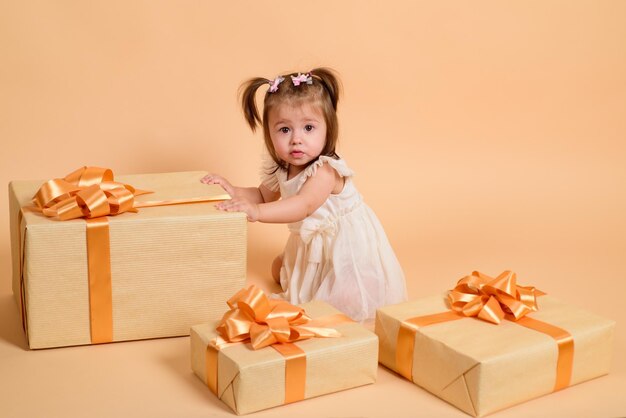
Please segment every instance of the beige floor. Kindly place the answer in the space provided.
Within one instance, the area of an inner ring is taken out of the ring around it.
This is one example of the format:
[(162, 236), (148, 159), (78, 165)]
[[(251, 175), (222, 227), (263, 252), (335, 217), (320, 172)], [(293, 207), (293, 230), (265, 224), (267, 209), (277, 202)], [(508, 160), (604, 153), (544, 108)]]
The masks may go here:
[[(189, 337), (184, 337), (32, 351), (28, 350), (21, 329), (16, 305), (6, 285), (8, 270), (5, 265), (0, 302), (0, 417), (101, 417), (122, 416), (145, 417), (188, 417), (233, 416), (232, 412), (214, 396), (190, 370)], [(510, 408), (493, 415), (499, 417), (617, 417), (626, 415), (626, 362), (623, 355), (626, 347), (623, 328), (624, 313), (616, 305), (623, 295), (608, 292), (604, 301), (597, 297), (587, 301), (583, 290), (563, 290), (564, 298), (572, 299), (575, 304), (617, 320), (618, 324), (612, 372), (608, 375)], [(461, 417), (465, 414), (379, 365), (378, 381), (374, 384), (252, 414), (259, 417), (415, 417)], [(249, 279), (268, 289), (272, 288), (265, 273), (271, 250), (276, 245), (264, 246), (254, 243), (265, 231), (266, 226), (251, 225), (250, 233)], [(413, 265), (411, 257), (406, 257), (407, 248), (398, 248), (399, 257), (404, 260), (404, 267), (408, 277), (436, 270), (439, 263), (436, 257)], [(610, 275), (611, 265), (607, 265), (594, 283), (601, 287)], [(416, 280), (408, 280), (411, 297), (423, 295)], [(557, 283), (545, 279), (546, 286), (555, 288)], [(581, 281), (584, 277), (570, 277), (572, 284)], [(432, 283), (426, 286), (428, 292), (437, 286)]]

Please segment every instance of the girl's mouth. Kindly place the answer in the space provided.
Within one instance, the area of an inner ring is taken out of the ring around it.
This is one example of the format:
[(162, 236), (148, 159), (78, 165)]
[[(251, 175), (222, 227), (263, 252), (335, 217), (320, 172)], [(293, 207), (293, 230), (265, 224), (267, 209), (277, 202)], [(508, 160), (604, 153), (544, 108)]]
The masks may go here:
[(303, 156), (305, 154), (301, 151), (292, 151), (290, 154), (295, 158), (299, 158)]

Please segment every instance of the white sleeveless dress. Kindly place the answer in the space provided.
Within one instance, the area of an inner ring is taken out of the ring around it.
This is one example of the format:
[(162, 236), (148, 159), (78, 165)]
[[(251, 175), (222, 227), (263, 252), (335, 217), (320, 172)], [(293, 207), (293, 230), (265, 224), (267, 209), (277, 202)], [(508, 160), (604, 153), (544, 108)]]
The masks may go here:
[(284, 293), (272, 295), (296, 304), (317, 300), (326, 301), (356, 321), (362, 321), (374, 317), (377, 307), (406, 301), (406, 288), (404, 274), (376, 215), (365, 203), (352, 182), (353, 173), (343, 160), (320, 156), (318, 160), (294, 177), (287, 181), (287, 170), (279, 169), (271, 175), (263, 175), (262, 183), (271, 190), (280, 192), (283, 199), (297, 194), (307, 179), (315, 174), (318, 167), (328, 163), (346, 182), (340, 194), (332, 194), (313, 214), (299, 222), (288, 224), (290, 233), (283, 255), (283, 262), (280, 273), (280, 283)]

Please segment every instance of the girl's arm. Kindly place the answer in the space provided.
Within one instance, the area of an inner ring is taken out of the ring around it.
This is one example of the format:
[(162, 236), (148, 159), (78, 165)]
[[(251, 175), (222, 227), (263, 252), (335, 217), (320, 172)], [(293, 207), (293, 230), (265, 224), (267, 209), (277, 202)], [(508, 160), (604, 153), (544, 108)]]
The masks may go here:
[(207, 184), (219, 184), (233, 199), (238, 198), (244, 199), (256, 204), (261, 203), (270, 202), (278, 199), (280, 196), (280, 192), (274, 192), (270, 190), (262, 184), (258, 187), (238, 187), (234, 186), (226, 179), (218, 175), (212, 174), (208, 174), (201, 179), (201, 182)]
[(278, 201), (255, 202), (237, 197), (229, 201), (224, 201), (217, 205), (219, 209), (230, 211), (242, 211), (246, 213), (250, 222), (259, 221), (269, 223), (288, 223), (301, 221), (320, 207), (327, 199), (340, 178), (337, 172), (330, 165), (325, 164), (317, 169), (316, 173), (307, 180), (297, 195)]

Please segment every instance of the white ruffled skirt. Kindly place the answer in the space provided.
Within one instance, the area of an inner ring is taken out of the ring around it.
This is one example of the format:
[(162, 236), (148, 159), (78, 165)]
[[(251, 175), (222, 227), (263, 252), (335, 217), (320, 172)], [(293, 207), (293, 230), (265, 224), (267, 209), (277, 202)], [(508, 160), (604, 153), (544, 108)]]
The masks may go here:
[(314, 300), (326, 301), (356, 321), (362, 321), (374, 317), (376, 309), (382, 306), (406, 301), (406, 290), (404, 274), (387, 238), (383, 228), (375, 214), (366, 204), (360, 202), (351, 211), (334, 219), (326, 220), (323, 225), (305, 221), (301, 225), (300, 230), (292, 230), (283, 253), (283, 262), (280, 274), (280, 283), (284, 292), (275, 296), (285, 299), (294, 305)]

